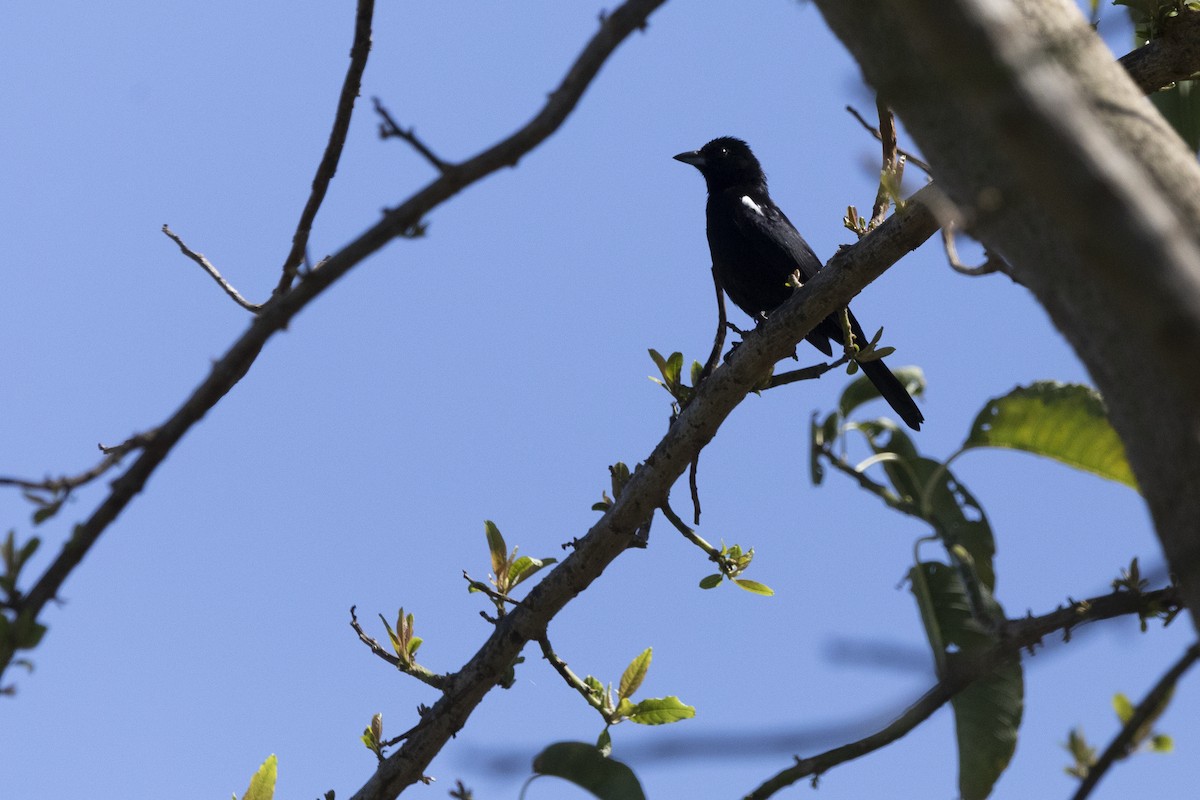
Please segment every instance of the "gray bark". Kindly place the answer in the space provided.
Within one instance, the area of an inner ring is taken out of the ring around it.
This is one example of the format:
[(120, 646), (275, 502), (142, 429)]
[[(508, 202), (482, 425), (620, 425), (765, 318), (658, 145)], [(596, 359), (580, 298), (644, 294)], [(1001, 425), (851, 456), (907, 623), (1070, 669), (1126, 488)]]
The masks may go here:
[(866, 78), (895, 109), (933, 167), (937, 183), (959, 209), (964, 224), (990, 249), (1005, 258), (1015, 278), (1030, 289), (1079, 355), (1105, 399), (1149, 507), (1159, 538), (1195, 625), (1200, 621), (1200, 165), (1127, 75), (1069, 0), (816, 0), (827, 21), (856, 58)]

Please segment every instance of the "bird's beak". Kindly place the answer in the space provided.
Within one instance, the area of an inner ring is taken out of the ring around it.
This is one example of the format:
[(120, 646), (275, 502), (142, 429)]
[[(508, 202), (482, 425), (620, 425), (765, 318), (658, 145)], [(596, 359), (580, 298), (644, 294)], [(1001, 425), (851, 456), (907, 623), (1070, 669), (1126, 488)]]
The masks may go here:
[(698, 151), (690, 151), (674, 155), (673, 159), (693, 166), (701, 170), (706, 164), (706, 160), (702, 154)]

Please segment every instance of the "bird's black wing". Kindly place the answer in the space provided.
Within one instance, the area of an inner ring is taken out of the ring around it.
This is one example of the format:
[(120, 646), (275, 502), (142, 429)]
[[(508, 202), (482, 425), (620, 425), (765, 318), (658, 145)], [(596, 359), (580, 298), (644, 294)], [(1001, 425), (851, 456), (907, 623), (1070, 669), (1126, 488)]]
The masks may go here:
[[(818, 257), (781, 210), (763, 192), (743, 191), (735, 188), (724, 191), (710, 200), (719, 204), (714, 210), (730, 221), (728, 237), (736, 239), (738, 245), (725, 257), (726, 267), (719, 266), (723, 284), (733, 301), (753, 316), (759, 311), (769, 312), (786, 300), (792, 291), (788, 284), (793, 274), (798, 271), (802, 282), (812, 278), (822, 265)], [(807, 339), (827, 356), (833, 354), (828, 340), (841, 341), (840, 328), (833, 320), (824, 320)]]

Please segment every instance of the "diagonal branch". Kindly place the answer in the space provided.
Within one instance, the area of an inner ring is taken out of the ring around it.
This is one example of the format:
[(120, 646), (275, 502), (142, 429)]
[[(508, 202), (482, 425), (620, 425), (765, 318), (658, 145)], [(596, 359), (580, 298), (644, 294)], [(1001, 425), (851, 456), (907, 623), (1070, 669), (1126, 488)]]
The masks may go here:
[(1160, 679), (1138, 706), (1133, 714), (1094, 765), (1089, 768), (1086, 776), (1071, 800), (1085, 800), (1115, 761), (1127, 755), (1135, 737), (1144, 725), (1151, 721), (1153, 716), (1160, 711), (1179, 680), (1200, 658), (1200, 643), (1193, 643), (1167, 672)]
[(809, 758), (797, 758), (794, 765), (778, 773), (746, 796), (744, 800), (764, 800), (784, 788), (806, 778), (818, 776), (838, 765), (875, 751), (903, 737), (976, 680), (989, 674), (1002, 665), (1018, 657), (1021, 650), (1034, 648), (1047, 636), (1062, 630), (1068, 636), (1072, 628), (1088, 623), (1140, 612), (1153, 605), (1176, 606), (1181, 602), (1174, 586), (1148, 593), (1120, 591), (1074, 603), (1041, 616), (1007, 621), (1004, 625), (1000, 641), (964, 668), (956, 670), (941, 679), (892, 723), (865, 737)]
[[(936, 232), (937, 220), (924, 204), (932, 190), (921, 190), (896, 214), (851, 247), (843, 250), (742, 342), (726, 363), (717, 366), (670, 426), (668, 432), (630, 478), (609, 510), (575, 545), (573, 551), (537, 584), (519, 606), (498, 623), (492, 635), (451, 679), (444, 694), (410, 734), (404, 745), (381, 764), (378, 770), (354, 796), (354, 800), (389, 800), (419, 779), (428, 763), (466, 722), (471, 713), (510, 668), (527, 642), (543, 637), (551, 619), (602, 574), (605, 568), (628, 548), (636, 546), (636, 533), (666, 501), (672, 486), (770, 366), (793, 353), (795, 346), (824, 318), (847, 303), (873, 279)], [(608, 18), (609, 25), (621, 16), (620, 10)]]
[[(464, 189), (505, 166), (512, 166), (561, 126), (609, 56), (628, 35), (644, 26), (647, 17), (666, 0), (631, 0), (609, 15), (539, 112), (513, 134), (463, 164), (451, 174), (442, 175), (385, 214), (384, 218), (304, 276), (291, 290), (268, 300), (245, 332), (213, 366), (188, 399), (161, 426), (133, 464), (111, 484), (110, 493), (87, 519), (75, 527), (74, 533), (15, 610), (34, 620), (56, 595), (71, 572), (136, 495), (182, 437), (236, 385), (254, 363), (266, 341), (289, 325), (293, 317), (352, 269), (394, 239), (414, 230), (426, 214)], [(12, 662), (14, 651), (0, 648), (0, 676)]]
[(170, 229), (168, 225), (164, 224), (161, 230), (168, 238), (172, 239), (184, 254), (208, 273), (226, 293), (241, 307), (253, 313), (258, 313), (263, 307), (248, 300), (222, 276), (216, 267), (203, 254), (191, 249), (180, 236)]
[(303, 210), (288, 254), (283, 265), (280, 279), (272, 296), (281, 295), (290, 288), (303, 262), (312, 225), (323, 201), (330, 183), (335, 174), (346, 139), (356, 98), (359, 93), (362, 78), (371, 46), (372, 21), (375, 0), (358, 0), (354, 38), (350, 54), (350, 64), (341, 89), (334, 121), (327, 146), (314, 178), (310, 195)]

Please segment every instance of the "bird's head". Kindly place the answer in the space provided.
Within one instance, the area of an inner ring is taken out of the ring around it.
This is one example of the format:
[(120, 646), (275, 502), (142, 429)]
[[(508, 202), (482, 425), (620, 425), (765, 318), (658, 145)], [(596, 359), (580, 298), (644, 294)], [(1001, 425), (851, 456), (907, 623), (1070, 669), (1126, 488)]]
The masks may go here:
[(709, 142), (700, 149), (675, 155), (674, 159), (696, 167), (705, 178), (710, 192), (736, 186), (761, 183), (765, 185), (765, 177), (759, 162), (745, 141), (731, 137), (719, 137)]

